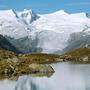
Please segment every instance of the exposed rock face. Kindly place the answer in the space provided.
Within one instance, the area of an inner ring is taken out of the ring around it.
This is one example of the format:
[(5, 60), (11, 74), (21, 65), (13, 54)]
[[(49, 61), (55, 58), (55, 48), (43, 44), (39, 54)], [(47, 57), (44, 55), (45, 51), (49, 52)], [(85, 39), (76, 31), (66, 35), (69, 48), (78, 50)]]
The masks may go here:
[(24, 11), (18, 13), (18, 17), (26, 24), (28, 25), (31, 24), (31, 23), (39, 18), (39, 16), (31, 10), (28, 10), (24, 9)]
[(38, 38), (36, 36), (34, 40), (33, 40), (29, 37), (28, 36), (21, 38), (17, 39), (6, 36), (5, 36), (9, 41), (12, 45), (13, 45), (20, 51), (25, 54), (26, 53), (30, 53), (34, 52), (32, 53), (37, 52), (41, 52), (42, 50), (42, 49), (37, 47), (38, 43)]
[(89, 57), (88, 56), (84, 56), (83, 58), (82, 56), (82, 60), (86, 62), (90, 61), (89, 60)]
[(86, 27), (82, 32), (74, 33), (71, 34), (69, 40), (68, 41), (68, 45), (63, 51), (63, 52), (67, 52), (71, 50), (73, 50), (79, 48), (84, 48), (82, 47), (90, 48), (90, 27), (86, 26)]

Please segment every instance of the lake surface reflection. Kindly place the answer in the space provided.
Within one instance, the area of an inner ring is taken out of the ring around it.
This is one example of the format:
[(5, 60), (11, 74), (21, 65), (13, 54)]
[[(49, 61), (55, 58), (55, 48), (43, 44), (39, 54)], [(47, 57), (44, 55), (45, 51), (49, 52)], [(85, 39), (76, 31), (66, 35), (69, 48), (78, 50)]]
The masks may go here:
[(33, 77), (27, 76), (23, 76), (18, 79), (18, 81), (13, 81), (5, 80), (0, 82), (0, 90), (90, 90), (90, 64), (77, 64), (63, 63), (60, 63), (56, 64), (52, 64), (52, 67), (55, 69), (55, 73), (49, 78), (45, 77), (39, 78), (41, 77)]

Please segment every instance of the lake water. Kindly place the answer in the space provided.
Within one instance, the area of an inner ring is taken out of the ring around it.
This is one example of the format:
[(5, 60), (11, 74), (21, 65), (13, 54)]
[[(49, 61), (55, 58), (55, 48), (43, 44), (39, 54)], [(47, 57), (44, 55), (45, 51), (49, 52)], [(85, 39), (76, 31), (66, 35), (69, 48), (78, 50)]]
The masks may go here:
[(35, 77), (37, 78), (28, 76), (23, 76), (18, 79), (18, 81), (12, 81), (6, 80), (0, 81), (0, 90), (90, 90), (90, 64), (78, 64), (62, 63), (57, 63), (59, 64), (54, 64), (52, 65), (55, 70), (55, 73), (49, 78), (45, 77), (39, 78), (41, 77)]

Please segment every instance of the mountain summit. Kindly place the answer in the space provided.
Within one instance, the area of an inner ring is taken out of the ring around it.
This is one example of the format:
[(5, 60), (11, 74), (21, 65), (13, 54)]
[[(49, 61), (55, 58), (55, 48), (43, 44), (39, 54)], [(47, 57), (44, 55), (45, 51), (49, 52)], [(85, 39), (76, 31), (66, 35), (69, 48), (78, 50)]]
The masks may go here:
[(18, 13), (19, 17), (27, 24), (30, 24), (34, 21), (40, 17), (31, 10), (24, 9), (24, 11)]

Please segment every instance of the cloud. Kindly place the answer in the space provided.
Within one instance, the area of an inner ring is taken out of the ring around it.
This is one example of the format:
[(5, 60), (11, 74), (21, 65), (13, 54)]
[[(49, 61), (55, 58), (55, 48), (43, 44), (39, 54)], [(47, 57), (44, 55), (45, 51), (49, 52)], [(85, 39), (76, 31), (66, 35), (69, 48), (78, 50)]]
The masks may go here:
[(83, 6), (90, 5), (90, 2), (77, 2), (73, 3), (68, 3), (64, 5), (71, 6)]

